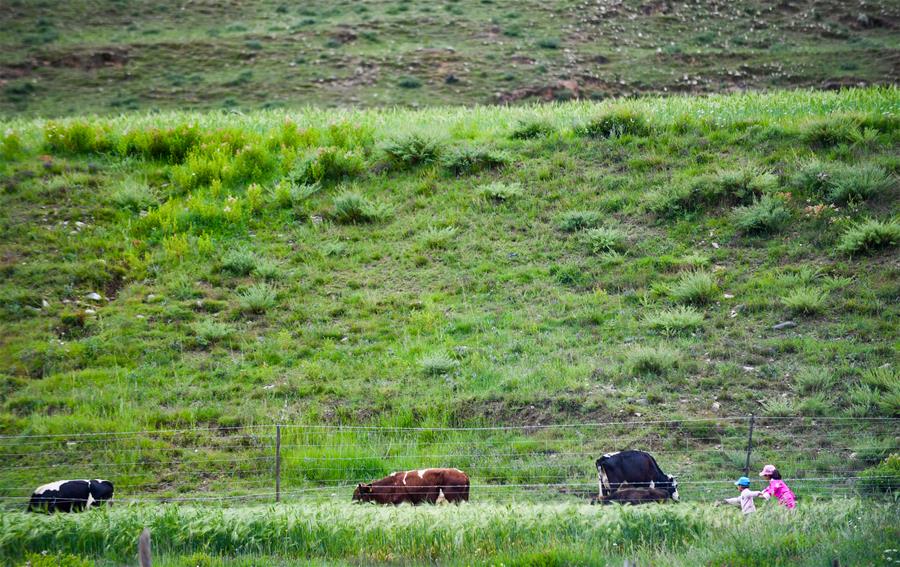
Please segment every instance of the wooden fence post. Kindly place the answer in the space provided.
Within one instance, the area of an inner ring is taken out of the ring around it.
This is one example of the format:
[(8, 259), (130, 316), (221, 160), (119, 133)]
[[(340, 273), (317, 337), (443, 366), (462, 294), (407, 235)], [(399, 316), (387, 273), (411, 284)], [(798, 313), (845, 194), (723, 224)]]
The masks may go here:
[(751, 454), (752, 452), (752, 445), (755, 415), (751, 413), (749, 427), (748, 441), (744, 471), (744, 476), (749, 476)]
[(281, 464), (281, 426), (276, 424), (276, 444), (275, 467), (275, 501), (280, 503)]
[(139, 539), (139, 561), (141, 567), (151, 567), (151, 548), (150, 529), (145, 527), (141, 533)]

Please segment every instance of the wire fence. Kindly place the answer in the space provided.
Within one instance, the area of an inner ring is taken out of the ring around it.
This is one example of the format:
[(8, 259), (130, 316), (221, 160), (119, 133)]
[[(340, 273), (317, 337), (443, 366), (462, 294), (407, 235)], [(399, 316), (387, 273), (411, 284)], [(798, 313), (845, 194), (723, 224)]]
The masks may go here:
[[(471, 500), (529, 500), (588, 499), (598, 492), (595, 460), (604, 454), (626, 449), (650, 451), (665, 472), (676, 476), (682, 500), (706, 500), (731, 494), (735, 478), (746, 474), (754, 479), (764, 464), (775, 464), (799, 498), (825, 498), (859, 494), (861, 472), (900, 450), (900, 418), (813, 418), (748, 416), (679, 420), (614, 421), (594, 423), (460, 427), (393, 427), (292, 424), (134, 431), (31, 434), (0, 437), (0, 507), (22, 507), (36, 487), (52, 481), (79, 478), (103, 478), (114, 482), (118, 502), (221, 502), (324, 499), (349, 499), (354, 487), (398, 471), (451, 466), (465, 471), (471, 478)], [(882, 480), (868, 476), (866, 482)]]

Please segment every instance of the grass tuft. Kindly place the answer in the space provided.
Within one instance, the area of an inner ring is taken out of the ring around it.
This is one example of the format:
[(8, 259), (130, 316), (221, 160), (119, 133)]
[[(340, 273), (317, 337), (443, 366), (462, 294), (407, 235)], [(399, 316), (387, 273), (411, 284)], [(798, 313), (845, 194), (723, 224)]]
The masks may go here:
[(275, 306), (277, 294), (275, 289), (269, 285), (264, 283), (258, 283), (250, 286), (238, 295), (238, 303), (241, 311), (245, 313), (253, 313), (257, 314), (262, 313)]
[(591, 211), (571, 211), (562, 215), (558, 223), (559, 229), (564, 232), (574, 232), (597, 227), (603, 223), (603, 215), (597, 212)]
[(442, 147), (438, 141), (418, 134), (414, 134), (403, 138), (392, 140), (384, 146), (383, 151), (389, 163), (394, 169), (406, 170), (438, 162), (441, 153)]
[(496, 202), (505, 202), (514, 200), (522, 196), (523, 192), (522, 187), (520, 183), (509, 183), (497, 181), (478, 188), (478, 194), (485, 199)]
[(491, 149), (469, 146), (456, 147), (447, 153), (442, 160), (442, 165), (450, 174), (458, 176), (478, 173), (482, 171), (499, 168), (508, 164), (510, 160), (506, 154)]
[(585, 230), (582, 234), (583, 241), (592, 254), (599, 254), (611, 252), (624, 252), (627, 247), (627, 236), (624, 231), (617, 228), (607, 227), (598, 227)]
[(704, 271), (696, 271), (683, 274), (679, 280), (670, 288), (670, 297), (675, 301), (679, 303), (693, 304), (700, 305), (710, 303), (717, 297), (719, 289), (715, 279), (712, 274)]
[(824, 310), (828, 297), (828, 292), (809, 287), (802, 287), (792, 291), (781, 298), (782, 303), (794, 314), (803, 314), (807, 315), (820, 313)]
[(362, 224), (380, 222), (389, 217), (389, 210), (385, 205), (377, 204), (356, 192), (346, 191), (334, 197), (332, 217), (335, 221), (341, 224)]
[(736, 208), (733, 212), (734, 224), (739, 231), (748, 234), (766, 234), (776, 232), (785, 226), (791, 220), (791, 212), (786, 205), (783, 199), (776, 197), (765, 195), (750, 205)]
[(651, 133), (650, 125), (642, 113), (631, 109), (619, 108), (607, 112), (576, 128), (576, 134), (583, 136), (595, 138), (605, 138), (629, 135), (640, 137), (647, 136)]
[(666, 335), (671, 336), (686, 332), (691, 332), (696, 330), (702, 326), (704, 317), (703, 313), (693, 307), (687, 306), (675, 306), (677, 307), (665, 309), (655, 313), (647, 315), (644, 320), (645, 324), (652, 329), (659, 331)]
[(869, 219), (849, 227), (841, 237), (838, 247), (839, 251), (849, 255), (863, 255), (870, 254), (883, 249), (896, 247), (900, 241), (900, 222), (893, 220), (883, 221), (875, 219)]

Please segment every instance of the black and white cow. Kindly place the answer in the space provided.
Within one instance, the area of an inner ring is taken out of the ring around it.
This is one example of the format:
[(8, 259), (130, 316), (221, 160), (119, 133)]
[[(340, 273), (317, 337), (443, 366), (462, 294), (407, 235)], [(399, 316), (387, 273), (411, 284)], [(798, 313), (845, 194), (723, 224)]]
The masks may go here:
[(674, 476), (665, 474), (661, 469), (652, 455), (643, 451), (631, 450), (606, 454), (597, 460), (596, 464), (598, 472), (599, 498), (604, 499), (604, 490), (609, 494), (614, 492), (626, 483), (629, 487), (644, 488), (655, 488), (667, 491), (673, 500), (678, 500), (677, 482)]
[(34, 490), (28, 506), (28, 511), (65, 512), (81, 511), (87, 508), (104, 504), (112, 498), (114, 490), (113, 484), (109, 481), (98, 479), (90, 480), (62, 480), (43, 485)]

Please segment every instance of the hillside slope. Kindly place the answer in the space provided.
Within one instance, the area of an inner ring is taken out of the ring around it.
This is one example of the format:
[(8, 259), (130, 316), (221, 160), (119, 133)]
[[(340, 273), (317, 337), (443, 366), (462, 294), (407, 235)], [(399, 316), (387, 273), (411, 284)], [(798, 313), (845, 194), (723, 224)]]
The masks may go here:
[(900, 52), (897, 40), (900, 6), (888, 1), (847, 2), (838, 0), (740, 1), (625, 0), (589, 2), (581, 0), (497, 2), (489, 0), (455, 0), (448, 3), (314, 0), (297, 4), (275, 0), (244, 0), (240, 2), (99, 0), (61, 2), (9, 0), (0, 17), (0, 115), (58, 116), (89, 112), (112, 113), (136, 109), (294, 108), (303, 106), (476, 104), (538, 100), (597, 99), (641, 93), (705, 93), (731, 90), (895, 84), (900, 76)]
[(894, 87), (833, 93), (791, 92), (502, 108), (231, 114), (154, 114), (51, 122), (22, 120), (1, 124), (0, 263), (0, 431), (5, 434), (237, 426), (276, 422), (416, 426), (562, 422), (748, 415), (866, 417), (900, 415), (898, 361), (898, 158), (900, 94)]

